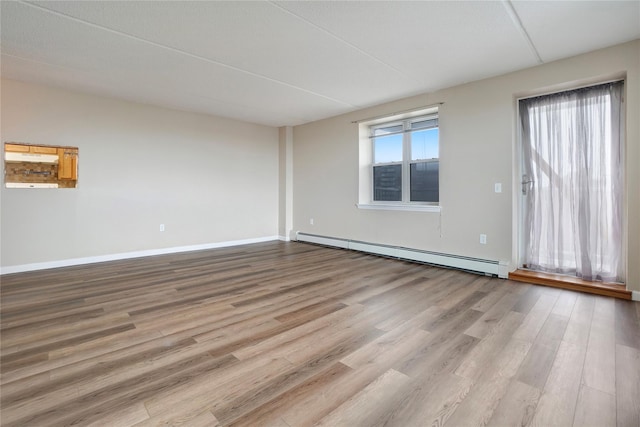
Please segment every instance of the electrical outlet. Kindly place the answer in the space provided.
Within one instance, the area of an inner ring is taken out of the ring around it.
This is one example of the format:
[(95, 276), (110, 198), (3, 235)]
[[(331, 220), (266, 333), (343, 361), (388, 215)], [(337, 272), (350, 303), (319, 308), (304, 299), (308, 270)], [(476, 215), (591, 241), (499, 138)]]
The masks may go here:
[(160, 224), (159, 226), (159, 230), (160, 232), (164, 232), (165, 230), (165, 224)]
[(314, 219), (312, 218), (310, 218), (310, 225), (314, 225)]
[(480, 244), (487, 244), (487, 235), (485, 234), (480, 234)]

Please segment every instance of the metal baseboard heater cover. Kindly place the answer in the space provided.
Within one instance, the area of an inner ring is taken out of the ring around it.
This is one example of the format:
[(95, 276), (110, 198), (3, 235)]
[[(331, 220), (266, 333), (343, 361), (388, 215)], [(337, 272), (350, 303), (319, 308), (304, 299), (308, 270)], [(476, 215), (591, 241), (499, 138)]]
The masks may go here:
[(296, 232), (296, 237), (297, 241), (312, 243), (327, 246), (352, 250), (393, 258), (418, 262), (469, 271), (506, 278), (508, 277), (508, 267), (507, 263), (493, 260), (488, 260), (435, 252), (426, 251), (396, 246), (392, 246), (367, 242), (311, 234), (300, 232)]

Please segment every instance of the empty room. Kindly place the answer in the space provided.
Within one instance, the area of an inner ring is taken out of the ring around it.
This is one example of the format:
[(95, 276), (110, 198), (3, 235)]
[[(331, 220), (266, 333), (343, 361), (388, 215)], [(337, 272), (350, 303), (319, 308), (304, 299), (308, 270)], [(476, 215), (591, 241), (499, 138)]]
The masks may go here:
[(2, 186), (0, 192), (0, 420), (1, 426), (391, 426), (395, 427), (522, 426), (640, 426), (640, 1), (21, 1), (0, 1)]

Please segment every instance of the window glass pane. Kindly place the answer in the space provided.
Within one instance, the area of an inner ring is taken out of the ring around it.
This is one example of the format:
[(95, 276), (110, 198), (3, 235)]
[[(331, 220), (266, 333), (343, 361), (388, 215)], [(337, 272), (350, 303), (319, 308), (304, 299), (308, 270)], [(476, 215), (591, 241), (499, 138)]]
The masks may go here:
[(374, 201), (402, 201), (402, 165), (397, 164), (395, 165), (373, 166), (374, 184)]
[(374, 131), (373, 136), (382, 136), (387, 135), (391, 133), (395, 133), (402, 132), (403, 130), (403, 126), (404, 125), (400, 124), (399, 125), (395, 125), (391, 126), (376, 128)]
[(389, 135), (391, 136), (377, 137), (374, 140), (374, 163), (378, 163), (401, 162), (403, 149), (402, 146), (403, 138), (403, 134)]
[(411, 129), (421, 129), (438, 127), (438, 118), (432, 118), (430, 119), (418, 121), (411, 123)]
[(410, 166), (410, 201), (433, 202), (439, 202), (439, 161), (430, 161), (428, 162), (412, 163)]
[(425, 160), (437, 158), (439, 157), (439, 146), (438, 142), (439, 136), (439, 128), (433, 128), (424, 130), (411, 132), (411, 160)]

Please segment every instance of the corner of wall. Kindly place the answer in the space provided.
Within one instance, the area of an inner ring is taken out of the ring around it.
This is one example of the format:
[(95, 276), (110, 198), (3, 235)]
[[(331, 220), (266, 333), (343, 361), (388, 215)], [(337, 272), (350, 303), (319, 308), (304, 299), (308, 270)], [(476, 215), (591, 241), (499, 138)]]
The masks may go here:
[(279, 194), (278, 227), (278, 232), (287, 242), (292, 229), (293, 215), (293, 128), (290, 126), (284, 126), (279, 128)]

